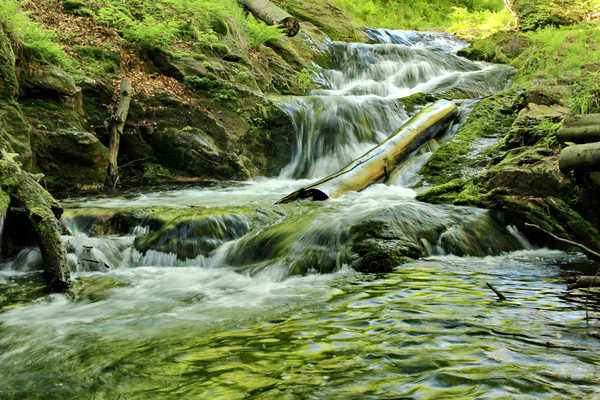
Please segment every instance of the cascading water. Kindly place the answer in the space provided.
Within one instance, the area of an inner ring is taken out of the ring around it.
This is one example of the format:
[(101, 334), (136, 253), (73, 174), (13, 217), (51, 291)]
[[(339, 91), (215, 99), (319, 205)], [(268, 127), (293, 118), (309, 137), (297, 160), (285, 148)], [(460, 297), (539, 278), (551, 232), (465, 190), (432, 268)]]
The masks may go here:
[(292, 161), (280, 174), (285, 177), (306, 178), (318, 178), (336, 171), (396, 131), (410, 117), (402, 102), (402, 98), (418, 93), (449, 95), (455, 98), (477, 98), (485, 96), (505, 88), (514, 70), (509, 67), (466, 60), (455, 54), (468, 44), (449, 35), (370, 29), (366, 31), (371, 38), (382, 43), (376, 44), (333, 42), (329, 45), (332, 56), (332, 69), (319, 70), (320, 81), (326, 85), (327, 89), (313, 91), (310, 96), (293, 99), (283, 107), (292, 117), (298, 133)]
[[(298, 187), (335, 170), (391, 134), (410, 116), (399, 98), (420, 92), (477, 98), (505, 87), (511, 68), (463, 60), (454, 53), (466, 44), (449, 35), (369, 29), (366, 34), (377, 44), (331, 43), (333, 69), (319, 71), (329, 87), (283, 105), (295, 121), (298, 135), (294, 157), (279, 178), (140, 194), (136, 196), (65, 200), (65, 222), (74, 234), (64, 238), (75, 283), (67, 295), (46, 295), (38, 277), (17, 267), (26, 264), (32, 269), (40, 259), (32, 248), (0, 268), (0, 398), (125, 398), (129, 399), (170, 398), (489, 398), (592, 397), (597, 394), (598, 340), (582, 319), (582, 297), (563, 294), (565, 266), (584, 261), (579, 255), (532, 248), (520, 233), (486, 211), (472, 208), (430, 205), (414, 201), (414, 192), (405, 186), (418, 178), (418, 166), (431, 152), (424, 148), (400, 170), (396, 186), (377, 185), (322, 203), (307, 202), (276, 206), (272, 203)], [(484, 282), (491, 282), (510, 299), (498, 304)], [(473, 102), (462, 101), (461, 108), (466, 114)], [(389, 272), (377, 275), (359, 273), (355, 270)]]

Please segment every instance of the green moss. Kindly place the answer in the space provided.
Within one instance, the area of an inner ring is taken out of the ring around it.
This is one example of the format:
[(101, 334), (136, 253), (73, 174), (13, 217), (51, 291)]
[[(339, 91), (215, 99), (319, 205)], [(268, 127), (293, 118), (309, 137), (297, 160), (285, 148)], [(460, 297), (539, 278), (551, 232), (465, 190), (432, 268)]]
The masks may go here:
[(426, 181), (435, 184), (442, 184), (454, 179), (462, 177), (464, 169), (481, 162), (479, 153), (472, 156), (468, 155), (482, 138), (496, 138), (500, 139), (507, 133), (517, 116), (518, 111), (523, 105), (523, 97), (516, 91), (506, 91), (480, 101), (474, 108), (463, 127), (449, 140), (441, 145), (423, 167), (421, 171)]
[(63, 12), (79, 16), (93, 16), (94, 14), (92, 10), (88, 8), (85, 2), (81, 0), (63, 0), (62, 4), (63, 8)]
[(513, 31), (500, 31), (486, 38), (474, 40), (469, 47), (459, 51), (458, 55), (465, 57), (472, 60), (477, 60), (498, 63), (509, 64), (529, 47), (532, 43), (531, 39), (526, 35)]
[(417, 107), (424, 106), (432, 102), (438, 101), (440, 97), (429, 94), (421, 93), (415, 93), (415, 94), (398, 99), (398, 101), (404, 105), (406, 112), (410, 114), (414, 113)]

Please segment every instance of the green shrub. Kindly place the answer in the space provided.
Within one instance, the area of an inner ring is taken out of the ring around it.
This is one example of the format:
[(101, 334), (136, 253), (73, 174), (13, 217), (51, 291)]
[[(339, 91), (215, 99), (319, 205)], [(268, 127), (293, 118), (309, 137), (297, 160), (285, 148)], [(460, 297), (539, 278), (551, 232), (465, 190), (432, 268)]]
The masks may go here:
[(20, 7), (18, 2), (14, 0), (2, 0), (0, 3), (0, 26), (11, 39), (14, 42), (16, 51), (24, 61), (42, 64), (58, 64), (64, 66), (68, 66), (71, 60), (65, 54), (62, 46), (56, 42), (56, 32), (42, 28), (28, 17), (28, 13), (24, 12)]

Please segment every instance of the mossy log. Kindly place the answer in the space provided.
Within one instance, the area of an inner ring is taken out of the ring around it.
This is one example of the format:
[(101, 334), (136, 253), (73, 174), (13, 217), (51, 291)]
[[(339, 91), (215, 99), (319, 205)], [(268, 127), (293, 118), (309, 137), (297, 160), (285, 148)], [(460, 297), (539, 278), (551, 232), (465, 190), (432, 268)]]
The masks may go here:
[(579, 172), (583, 172), (600, 171), (600, 142), (593, 143), (574, 145), (564, 148), (561, 152), (559, 159), (559, 167), (562, 173), (568, 173), (572, 171)]
[(292, 16), (269, 0), (239, 0), (241, 4), (245, 6), (250, 12), (269, 25), (279, 25), (284, 31), (287, 36), (292, 37), (297, 35), (300, 29), (299, 22)]
[[(69, 275), (66, 264), (66, 252), (61, 240), (61, 225), (58, 219), (62, 213), (62, 209), (56, 201), (36, 180), (32, 175), (22, 170), (20, 164), (13, 160), (10, 155), (3, 153), (0, 159), (0, 190), (3, 194), (2, 207), (7, 209), (7, 221), (12, 207), (23, 209), (27, 212), (29, 221), (37, 238), (32, 238), (39, 244), (44, 261), (44, 272), (47, 283), (51, 290), (63, 290), (67, 288), (69, 283)], [(20, 231), (27, 231), (25, 228)], [(3, 203), (7, 203), (5, 208)]]
[(562, 127), (557, 134), (558, 138), (564, 142), (588, 143), (600, 141), (600, 114), (589, 114), (585, 115), (573, 115), (566, 118)]
[(302, 188), (278, 201), (277, 204), (288, 203), (295, 200), (310, 198), (314, 200), (324, 200), (338, 197), (349, 191), (361, 191), (381, 178), (390, 174), (398, 163), (405, 158), (420, 145), (433, 137), (443, 129), (449, 121), (453, 120), (457, 114), (457, 107), (455, 103), (445, 100), (440, 100), (420, 112), (407, 122), (393, 135), (339, 171), (322, 179), (308, 187)]

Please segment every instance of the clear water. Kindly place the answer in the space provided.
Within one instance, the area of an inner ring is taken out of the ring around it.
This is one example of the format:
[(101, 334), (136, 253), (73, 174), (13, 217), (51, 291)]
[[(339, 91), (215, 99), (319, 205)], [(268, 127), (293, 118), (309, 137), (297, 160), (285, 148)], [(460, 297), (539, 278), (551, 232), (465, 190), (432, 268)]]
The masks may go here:
[[(381, 184), (322, 203), (303, 203), (273, 207), (275, 201), (310, 181), (287, 177), (109, 197), (73, 199), (64, 202), (67, 213), (111, 214), (127, 208), (163, 207), (190, 212), (236, 215), (243, 227), (235, 238), (218, 241), (214, 251), (183, 261), (174, 254), (154, 251), (143, 254), (132, 248), (135, 239), (151, 232), (148, 226), (137, 226), (127, 234), (116, 236), (91, 236), (74, 220), (67, 220), (75, 235), (64, 239), (78, 267), (70, 293), (45, 295), (39, 277), (9, 262), (0, 272), (0, 399), (327, 399), (600, 398), (600, 305), (593, 300), (586, 301), (591, 320), (585, 321), (586, 297), (580, 292), (567, 293), (565, 282), (580, 264), (586, 265), (584, 256), (545, 249), (534, 249), (514, 227), (500, 226), (487, 211), (472, 208), (428, 205), (414, 201), (414, 191), (401, 185), (416, 180), (418, 167), (411, 169), (393, 187)], [(405, 234), (418, 236), (426, 227), (440, 227), (437, 241), (422, 242), (424, 258), (398, 265), (392, 273), (363, 275), (350, 267), (349, 228), (371, 217), (381, 222), (392, 221)], [(453, 59), (452, 52), (463, 44), (446, 35), (372, 30), (368, 32), (397, 53), (412, 48)], [(321, 166), (298, 175), (308, 177), (328, 172), (353, 154), (336, 145), (313, 158)], [(379, 135), (389, 135), (406, 116), (401, 109), (386, 122), (373, 116), (382, 131), (373, 137), (358, 140), (354, 130), (344, 141), (364, 152)], [(110, 267), (93, 271), (80, 262), (93, 251)], [(309, 146), (301, 138), (318, 138), (326, 130), (316, 122), (310, 136), (299, 131), (299, 149)], [(360, 47), (359, 56), (378, 51), (377, 46), (333, 44), (347, 52)], [(333, 85), (332, 92), (315, 95), (321, 100), (344, 102)], [(360, 101), (386, 102), (384, 95), (351, 95)], [(509, 299), (500, 303), (486, 285), (489, 281)], [(314, 114), (313, 100), (294, 99), (304, 107), (305, 114)], [(356, 107), (348, 115), (355, 119), (365, 108)], [(348, 131), (333, 127), (331, 132), (344, 136)], [(299, 150), (288, 171), (302, 158)], [(390, 112), (377, 106), (368, 112)]]

